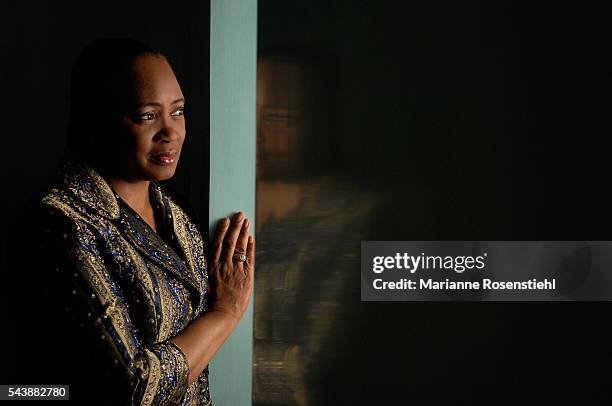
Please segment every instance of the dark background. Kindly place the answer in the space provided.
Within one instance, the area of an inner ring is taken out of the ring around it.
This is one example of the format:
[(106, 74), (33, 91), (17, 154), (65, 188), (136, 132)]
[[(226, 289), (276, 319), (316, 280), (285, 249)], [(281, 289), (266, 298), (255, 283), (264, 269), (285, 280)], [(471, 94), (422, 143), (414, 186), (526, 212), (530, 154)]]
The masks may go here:
[[(339, 237), (357, 240), (610, 240), (610, 117), (611, 31), (607, 10), (584, 2), (436, 1), (305, 1), (259, 0), (259, 53), (261, 57), (316, 61), (329, 113), (326, 129), (331, 135), (331, 159), (326, 173), (345, 185), (358, 185), (369, 190), (380, 202), (367, 232)], [(610, 303), (360, 303), (356, 267), (347, 295), (335, 298), (343, 313), (306, 376), (310, 404), (436, 405), (443, 404), (609, 404), (612, 396)], [(309, 284), (302, 297), (314, 298), (327, 271), (312, 263), (302, 283)], [(307, 346), (307, 342), (286, 330), (284, 337), (262, 339), (262, 347), (282, 339)], [(312, 311), (313, 299), (293, 314), (297, 326)], [(280, 404), (262, 390), (257, 404)], [(309, 157), (312, 170), (321, 163), (316, 155)]]
[[(503, 2), (295, 1), (259, 0), (259, 55), (309, 56), (324, 67), (332, 154), (327, 171), (373, 191), (383, 204), (370, 220), (375, 226), (366, 234), (352, 236), (356, 240), (610, 240), (609, 147), (611, 39), (607, 10), (582, 2), (531, 3)], [(358, 293), (338, 301), (352, 316), (336, 326), (325, 356), (307, 382), (313, 404), (560, 404), (610, 404), (612, 334), (609, 328), (610, 303), (360, 303)], [(208, 141), (208, 54), (208, 2), (106, 2), (93, 8), (91, 4), (28, 1), (3, 4), (0, 19), (3, 156), (2, 247), (4, 251), (7, 226), (20, 206), (49, 179), (61, 153), (66, 122), (69, 69), (80, 48), (98, 36), (131, 35), (169, 54), (188, 101), (188, 150), (174, 184), (190, 198), (199, 214), (207, 213)], [(11, 328), (2, 312), (3, 365), (11, 365)]]
[[(0, 46), (2, 57), (0, 81), (1, 96), (3, 169), (0, 174), (2, 187), (0, 230), (0, 263), (4, 264), (8, 228), (23, 204), (48, 183), (55, 171), (64, 147), (65, 129), (69, 113), (68, 102), (70, 69), (79, 52), (90, 42), (101, 37), (132, 37), (148, 44), (166, 55), (175, 71), (186, 99), (187, 135), (177, 174), (167, 183), (190, 200), (203, 225), (207, 230), (209, 151), (209, 3), (188, 0), (167, 2), (155, 0), (146, 3), (123, 1), (106, 1), (102, 3), (74, 2), (58, 2), (37, 0), (3, 4), (0, 16)], [(0, 314), (1, 335), (0, 346), (5, 352), (0, 373), (17, 361), (14, 340), (6, 310), (3, 305)], [(0, 277), (5, 272), (28, 272), (28, 258), (24, 258), (22, 270), (7, 270), (3, 265)], [(26, 287), (16, 286), (9, 289), (23, 289), (23, 299), (28, 300)], [(33, 316), (32, 323), (39, 317), (49, 317), (41, 308), (41, 313)], [(41, 344), (44, 344), (44, 336), (53, 332), (41, 331)], [(112, 160), (112, 144), (108, 151), (108, 158)]]

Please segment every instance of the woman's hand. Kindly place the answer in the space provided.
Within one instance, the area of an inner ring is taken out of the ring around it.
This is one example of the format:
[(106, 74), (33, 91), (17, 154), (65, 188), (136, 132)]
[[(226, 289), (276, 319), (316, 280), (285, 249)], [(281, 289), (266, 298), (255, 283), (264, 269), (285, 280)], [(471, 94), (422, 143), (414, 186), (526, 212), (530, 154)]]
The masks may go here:
[[(254, 280), (255, 246), (254, 238), (248, 234), (251, 223), (242, 212), (238, 212), (233, 217), (231, 221), (227, 218), (222, 219), (218, 224), (208, 269), (209, 275), (211, 306), (204, 313), (194, 320), (179, 334), (169, 340), (185, 353), (189, 367), (189, 384), (195, 381), (233, 331), (247, 308)], [(238, 261), (232, 258), (237, 251), (246, 253), (246, 262)]]
[[(210, 310), (226, 313), (237, 321), (240, 320), (246, 309), (249, 301), (254, 279), (255, 249), (255, 240), (249, 233), (251, 222), (245, 218), (243, 212), (238, 212), (233, 216), (231, 221), (227, 218), (220, 220), (218, 224), (213, 247), (212, 264), (209, 270), (209, 279), (211, 283), (212, 306)], [(237, 253), (246, 254), (246, 261), (238, 261), (232, 257)]]

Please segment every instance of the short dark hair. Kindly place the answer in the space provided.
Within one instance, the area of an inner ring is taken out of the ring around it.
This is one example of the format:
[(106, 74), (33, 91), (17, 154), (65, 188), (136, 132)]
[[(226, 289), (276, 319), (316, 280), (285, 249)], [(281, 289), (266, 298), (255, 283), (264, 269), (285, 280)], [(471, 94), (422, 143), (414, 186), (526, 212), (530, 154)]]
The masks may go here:
[(129, 38), (102, 38), (94, 41), (85, 47), (74, 62), (71, 73), (70, 82), (70, 116), (66, 136), (66, 145), (72, 153), (87, 161), (91, 158), (92, 142), (96, 135), (85, 130), (93, 128), (91, 122), (95, 123), (94, 130), (99, 133), (110, 123), (94, 115), (102, 113), (108, 114), (110, 106), (116, 106), (121, 92), (129, 80), (131, 64), (140, 56), (151, 55), (165, 57), (162, 53), (139, 41)]

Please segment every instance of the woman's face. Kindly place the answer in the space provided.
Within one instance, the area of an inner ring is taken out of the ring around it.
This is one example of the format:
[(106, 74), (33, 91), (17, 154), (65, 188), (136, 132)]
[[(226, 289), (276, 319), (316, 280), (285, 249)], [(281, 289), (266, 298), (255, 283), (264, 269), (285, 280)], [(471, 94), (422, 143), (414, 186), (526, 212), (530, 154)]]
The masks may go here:
[[(185, 135), (184, 98), (177, 80), (170, 66), (164, 57), (152, 55), (137, 57), (132, 66), (132, 75), (128, 89), (128, 104), (121, 117), (119, 155), (114, 157), (122, 161), (110, 164), (120, 171), (121, 177), (127, 180), (163, 180), (171, 178), (175, 173)], [(109, 154), (109, 159), (114, 159), (113, 154)]]

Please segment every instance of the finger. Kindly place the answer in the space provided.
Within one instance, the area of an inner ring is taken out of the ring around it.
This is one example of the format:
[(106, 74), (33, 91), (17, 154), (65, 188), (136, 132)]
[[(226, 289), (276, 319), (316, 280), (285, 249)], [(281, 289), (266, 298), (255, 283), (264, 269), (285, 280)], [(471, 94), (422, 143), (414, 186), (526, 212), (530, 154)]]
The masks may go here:
[(251, 223), (249, 219), (245, 217), (236, 245), (236, 251), (240, 251), (242, 253), (246, 253), (247, 245), (249, 237), (248, 233)]
[(241, 227), (244, 220), (244, 215), (242, 211), (240, 211), (233, 216), (232, 221), (226, 234), (224, 239), (223, 246), (223, 250), (222, 257), (227, 263), (231, 263), (234, 252)]
[(246, 252), (247, 258), (245, 269), (247, 273), (247, 277), (252, 281), (254, 276), (255, 256), (255, 240), (250, 234), (248, 238), (248, 243)]
[(213, 263), (218, 264), (220, 261), (221, 254), (223, 246), (223, 240), (228, 228), (230, 220), (226, 217), (220, 220), (219, 220), (216, 231), (213, 248)]

